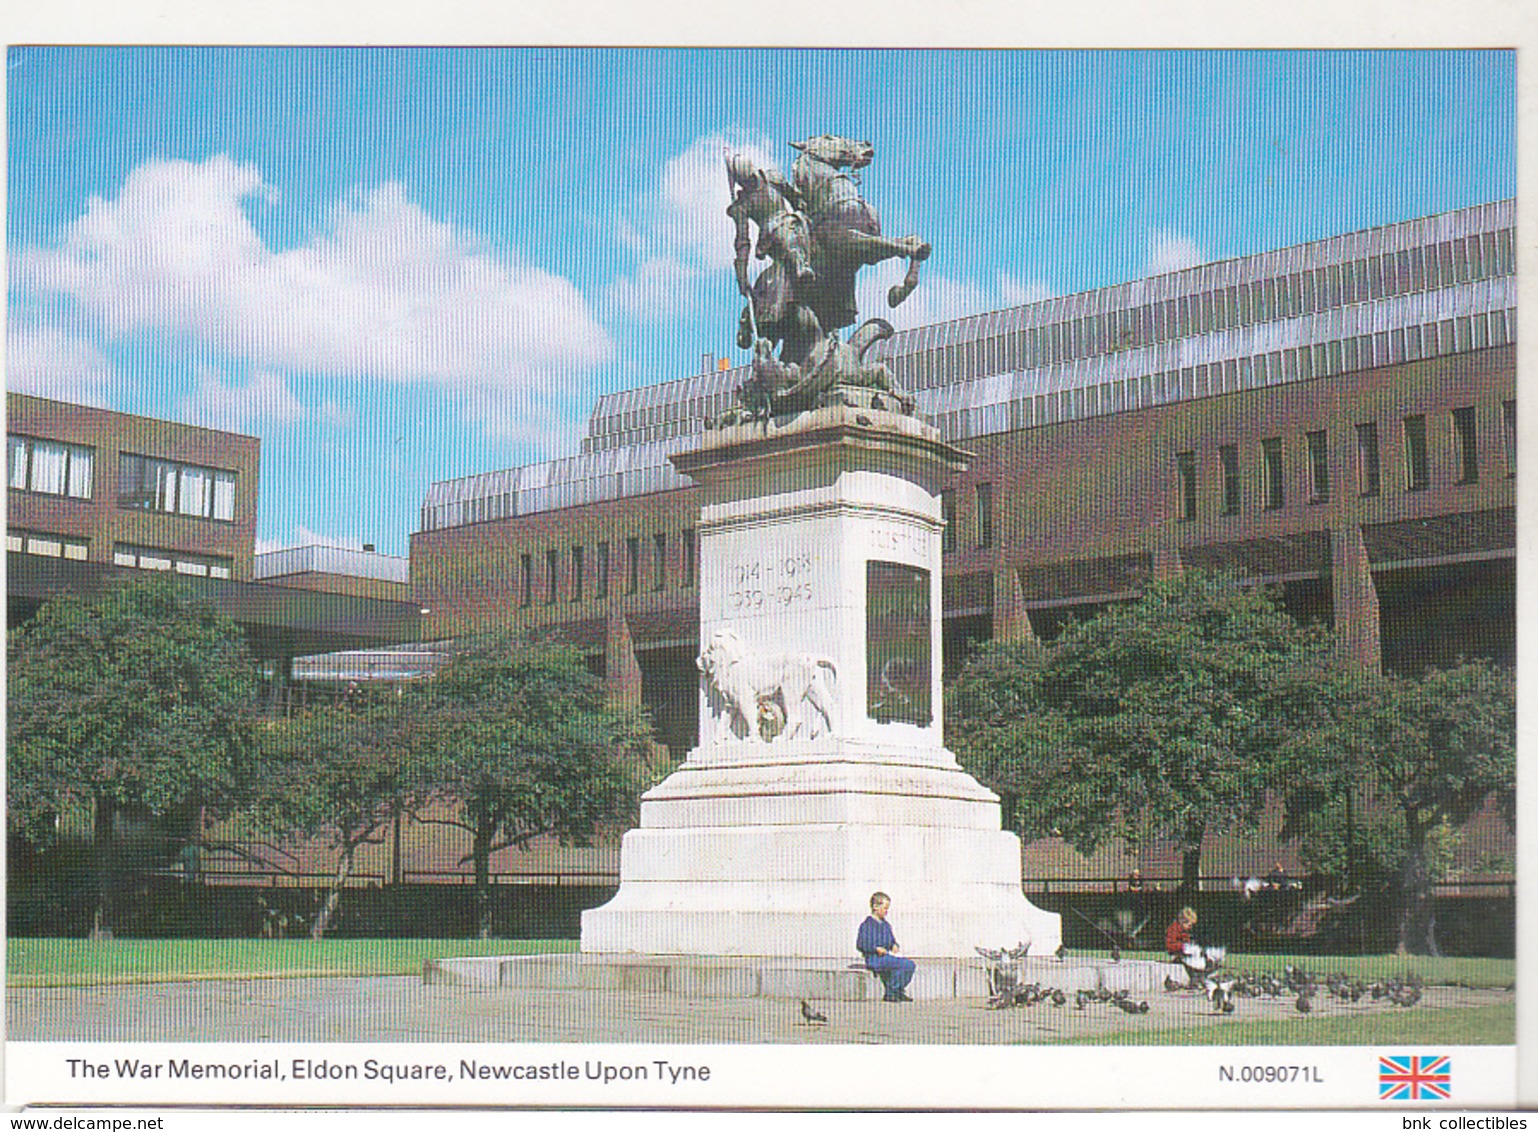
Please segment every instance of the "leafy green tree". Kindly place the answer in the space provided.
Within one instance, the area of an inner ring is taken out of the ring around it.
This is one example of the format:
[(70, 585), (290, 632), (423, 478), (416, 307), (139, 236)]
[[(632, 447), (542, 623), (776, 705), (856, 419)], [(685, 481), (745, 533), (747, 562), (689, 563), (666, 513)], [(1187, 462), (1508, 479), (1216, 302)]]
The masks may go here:
[(568, 844), (587, 844), (600, 827), (632, 813), (640, 787), (638, 770), (651, 729), (642, 710), (617, 707), (607, 700), (602, 681), (589, 673), (581, 655), (569, 647), (496, 633), (467, 640), (425, 686), (425, 718), (418, 775), (435, 796), (453, 804), (448, 818), (424, 812), (417, 820), (457, 826), (470, 834), (479, 938), (491, 937), (490, 857), (499, 850), (551, 835)]
[(1510, 825), (1515, 821), (1515, 682), (1511, 673), (1483, 660), (1409, 677), (1346, 671), (1335, 672), (1317, 687), (1318, 721), (1284, 748), (1288, 832), (1308, 832), (1327, 822), (1330, 804), (1363, 783), (1381, 803), (1389, 805), (1402, 822), (1402, 837), (1394, 839), (1399, 859), (1397, 924), (1398, 948), (1402, 953), (1438, 953), (1432, 893), (1440, 847), (1491, 801), (1498, 803)]
[(95, 603), (66, 595), (48, 601), (33, 619), (8, 633), (8, 821), (11, 831), (39, 844), (47, 842), (60, 818), (72, 812), (91, 815), (97, 898), (93, 932), (110, 931), (122, 863), (129, 859), (124, 827), (145, 823), (177, 826), (176, 834), (198, 836), (198, 815), (215, 816), (239, 799), (254, 749), (252, 724), (258, 691), (258, 677), (237, 625), (168, 577), (137, 578), (114, 587)]
[(1255, 824), (1265, 804), (1271, 754), (1301, 718), (1299, 691), (1322, 670), (1328, 651), (1323, 633), (1298, 626), (1267, 591), (1238, 585), (1226, 578), (1191, 571), (1149, 586), (1139, 600), (1111, 607), (1089, 621), (1073, 623), (1035, 658), (1018, 646), (985, 650), (952, 692), (951, 730), (966, 764), (1013, 802), (1015, 823), (1025, 837), (1060, 836), (1084, 852), (1117, 837), (1135, 844), (1148, 836), (1172, 839), (1182, 857), (1182, 888), (1196, 888), (1205, 836)]
[(311, 926), (311, 938), (321, 939), (331, 924), (360, 848), (383, 841), (397, 815), (412, 812), (424, 787), (416, 770), (423, 723), (419, 689), (410, 685), (377, 689), (352, 688), (343, 700), (314, 706), (290, 720), (274, 723), (263, 735), (262, 769), (254, 806), (259, 823), (283, 837), (302, 837), (326, 845), (336, 852), (336, 867), (320, 910)]

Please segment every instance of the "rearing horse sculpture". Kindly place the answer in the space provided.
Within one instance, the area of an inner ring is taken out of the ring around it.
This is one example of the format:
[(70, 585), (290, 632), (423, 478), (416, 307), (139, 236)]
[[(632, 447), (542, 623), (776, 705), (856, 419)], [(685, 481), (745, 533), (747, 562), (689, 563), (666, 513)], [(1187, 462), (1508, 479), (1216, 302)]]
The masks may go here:
[[(915, 235), (894, 239), (882, 236), (876, 212), (861, 196), (853, 173), (869, 164), (875, 153), (871, 143), (826, 135), (791, 144), (799, 151), (790, 180), (773, 170), (759, 170), (739, 154), (727, 156), (727, 172), (734, 199), (728, 212), (736, 224), (736, 270), (739, 287), (749, 302), (740, 319), (738, 345), (754, 350), (753, 376), (737, 392), (749, 415), (759, 416), (814, 407), (836, 386), (863, 387), (892, 394), (900, 408), (911, 410), (912, 398), (895, 390), (885, 365), (863, 361), (866, 350), (894, 332), (884, 319), (868, 319), (844, 342), (837, 332), (858, 320), (854, 285), (859, 268), (902, 256), (910, 261), (905, 279), (887, 293), (892, 308), (906, 299), (918, 282), (919, 264), (930, 255), (930, 245)], [(755, 280), (748, 280), (749, 255), (756, 249), (757, 257), (773, 261)]]
[(888, 290), (888, 304), (894, 308), (906, 299), (918, 283), (919, 264), (930, 256), (931, 246), (914, 234), (895, 239), (883, 236), (877, 211), (863, 199), (850, 172), (870, 165), (875, 149), (869, 141), (855, 141), (829, 134), (790, 144), (800, 152), (792, 168), (791, 184), (812, 228), (812, 265), (817, 279), (803, 300), (812, 307), (825, 331), (852, 325), (858, 316), (853, 293), (857, 269), (900, 256), (909, 259), (909, 271), (902, 283)]

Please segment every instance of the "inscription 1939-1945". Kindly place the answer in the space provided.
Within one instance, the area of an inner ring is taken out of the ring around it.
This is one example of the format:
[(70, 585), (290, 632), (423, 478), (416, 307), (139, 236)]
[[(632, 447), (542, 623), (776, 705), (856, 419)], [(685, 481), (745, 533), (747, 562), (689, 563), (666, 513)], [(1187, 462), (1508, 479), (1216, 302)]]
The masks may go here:
[(725, 596), (726, 611), (730, 613), (748, 613), (779, 610), (811, 602), (814, 596), (811, 555), (807, 552), (789, 551), (733, 564), (729, 569), (728, 579), (731, 586)]

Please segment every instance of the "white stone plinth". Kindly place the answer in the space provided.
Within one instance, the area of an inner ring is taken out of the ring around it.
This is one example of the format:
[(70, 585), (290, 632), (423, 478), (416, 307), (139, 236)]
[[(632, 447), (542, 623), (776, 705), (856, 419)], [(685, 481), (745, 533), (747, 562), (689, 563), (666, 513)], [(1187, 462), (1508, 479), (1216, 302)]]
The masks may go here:
[[(941, 475), (964, 465), (962, 454), (939, 442), (933, 429), (914, 418), (843, 406), (807, 413), (786, 422), (739, 426), (708, 435), (704, 447), (674, 460), (703, 485), (700, 531), (702, 689), (700, 743), (680, 768), (642, 798), (641, 827), (624, 835), (619, 893), (607, 905), (582, 914), (582, 951), (613, 954), (809, 957), (849, 956), (872, 891), (891, 894), (893, 926), (904, 952), (916, 958), (972, 957), (974, 946), (1005, 947), (1028, 941), (1034, 955), (1049, 954), (1061, 943), (1061, 918), (1033, 907), (1022, 894), (1019, 839), (1001, 829), (998, 798), (963, 771), (943, 742), (941, 717)], [(871, 562), (904, 568), (921, 605), (927, 576), (927, 620), (909, 626), (901, 688), (868, 658)], [(895, 694), (907, 719), (876, 718)]]

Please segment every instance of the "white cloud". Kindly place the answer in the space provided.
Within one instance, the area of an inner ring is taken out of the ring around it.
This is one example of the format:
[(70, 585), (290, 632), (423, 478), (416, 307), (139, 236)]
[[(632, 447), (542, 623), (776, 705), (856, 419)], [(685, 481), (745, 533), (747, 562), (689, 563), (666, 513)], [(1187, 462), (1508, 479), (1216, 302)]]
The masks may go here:
[(1153, 276), (1176, 271), (1210, 262), (1212, 256), (1190, 239), (1173, 230), (1155, 229), (1149, 238), (1149, 251), (1146, 275)]
[(107, 407), (120, 380), (110, 361), (93, 345), (53, 327), (12, 327), (7, 335), (6, 358), (6, 388), (12, 390), (78, 404)]
[(334, 399), (329, 397), (323, 399), (319, 407), (318, 414), (320, 421), (325, 425), (336, 429), (343, 430), (351, 427), (356, 418), (356, 409), (351, 405), (342, 405)]
[(1040, 280), (1024, 281), (1006, 273), (1001, 273), (998, 278), (997, 287), (1003, 306), (1019, 306), (1039, 302), (1052, 297), (1054, 293), (1050, 287)]
[(178, 415), (187, 422), (233, 432), (249, 432), (263, 424), (290, 424), (305, 419), (308, 413), (289, 388), (283, 377), (269, 370), (257, 370), (245, 385), (225, 385), (217, 373), (201, 368), (195, 375), (195, 392), (178, 403)]
[(628, 316), (662, 315), (675, 314), (686, 307), (691, 297), (688, 286), (702, 275), (701, 269), (665, 255), (647, 259), (630, 276), (621, 276), (611, 283), (606, 293), (607, 300), (619, 311)]
[(732, 200), (724, 163), (727, 152), (740, 153), (761, 168), (777, 167), (771, 142), (765, 137), (734, 131), (713, 133), (696, 139), (684, 152), (671, 159), (663, 169), (657, 227), (667, 244), (692, 253), (706, 267), (716, 269), (729, 268), (733, 261), (734, 226), (725, 212)]
[(352, 534), (320, 534), (300, 523), (295, 529), (295, 546), (315, 545), (337, 547), (345, 549), (362, 550), (364, 543), (364, 539)]
[(367, 376), (403, 383), (426, 382), (457, 390), (537, 388), (552, 373), (597, 366), (612, 355), (612, 341), (572, 282), (506, 254), (493, 255), (469, 234), (431, 217), (392, 182), (359, 194), (334, 208), (324, 229), (300, 246), (277, 252), (260, 237), (244, 213), (244, 200), (271, 195), (256, 168), (219, 155), (202, 162), (153, 160), (134, 169), (114, 199), (93, 198), (85, 214), (67, 227), (57, 247), (23, 249), (14, 258), (15, 279), (38, 290), (69, 295), (112, 336), (148, 329), (185, 333), (263, 368)]
[(688, 307), (698, 296), (698, 286), (708, 273), (729, 270), (734, 259), (734, 227), (726, 212), (731, 199), (724, 161), (726, 152), (742, 153), (760, 167), (777, 167), (771, 143), (765, 136), (731, 129), (701, 136), (665, 163), (657, 184), (644, 203), (639, 219), (621, 218), (616, 227), (618, 240), (640, 256), (639, 267), (610, 284), (604, 296), (617, 313), (629, 318), (666, 317)]
[[(889, 308), (887, 298), (888, 289), (902, 280), (907, 270), (907, 260), (888, 260), (860, 274), (855, 294), (862, 319), (881, 316), (902, 330), (977, 314), (1034, 299), (1015, 299), (1015, 295), (1027, 293), (1027, 289), (1005, 276), (1000, 276), (994, 289), (967, 280), (959, 280), (933, 273), (922, 267), (918, 286), (898, 308)], [(1041, 293), (1038, 297), (1046, 297), (1049, 292), (1037, 283)]]

